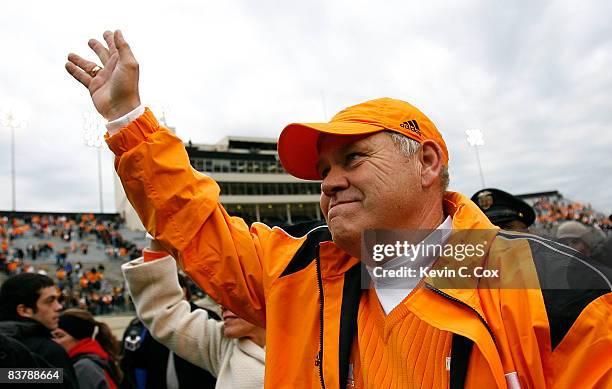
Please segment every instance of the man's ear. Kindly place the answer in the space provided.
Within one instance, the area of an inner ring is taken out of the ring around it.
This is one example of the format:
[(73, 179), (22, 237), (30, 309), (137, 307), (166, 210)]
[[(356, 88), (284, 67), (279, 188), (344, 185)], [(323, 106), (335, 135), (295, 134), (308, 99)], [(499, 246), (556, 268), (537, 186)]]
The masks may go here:
[(19, 316), (23, 317), (30, 318), (33, 316), (34, 312), (35, 311), (31, 308), (23, 304), (19, 304), (16, 308), (16, 311)]
[(422, 141), (421, 150), (419, 154), (421, 162), (421, 183), (424, 188), (430, 188), (438, 181), (443, 165), (443, 153), (441, 148), (435, 141), (429, 140)]

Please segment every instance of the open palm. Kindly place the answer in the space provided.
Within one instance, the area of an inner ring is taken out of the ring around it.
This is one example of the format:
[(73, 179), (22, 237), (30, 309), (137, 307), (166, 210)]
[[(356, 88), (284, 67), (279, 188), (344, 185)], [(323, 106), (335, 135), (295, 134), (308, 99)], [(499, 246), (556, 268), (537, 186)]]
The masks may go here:
[(113, 120), (129, 112), (140, 105), (138, 86), (139, 71), (138, 64), (129, 46), (119, 30), (114, 32), (106, 31), (104, 36), (107, 46), (94, 39), (89, 41), (89, 45), (96, 54), (104, 67), (97, 72), (93, 71), (97, 68), (96, 63), (86, 60), (75, 54), (69, 54), (66, 69), (73, 77), (87, 87), (92, 98), (94, 105), (98, 112), (108, 120)]

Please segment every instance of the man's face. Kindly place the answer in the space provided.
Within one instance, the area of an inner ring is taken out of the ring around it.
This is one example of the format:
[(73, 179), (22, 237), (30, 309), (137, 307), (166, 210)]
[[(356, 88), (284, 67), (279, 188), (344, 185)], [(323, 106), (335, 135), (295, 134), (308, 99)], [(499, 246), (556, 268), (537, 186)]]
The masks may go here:
[(56, 287), (51, 286), (41, 289), (39, 298), (36, 303), (36, 311), (30, 308), (25, 308), (26, 312), (23, 316), (28, 317), (39, 322), (49, 329), (54, 331), (58, 325), (59, 317), (62, 306), (58, 301)]
[(522, 221), (518, 220), (513, 220), (501, 223), (497, 223), (497, 225), (501, 228), (505, 230), (523, 232), (528, 232), (528, 228), (526, 224)]
[(418, 228), (418, 221), (422, 216), (420, 165), (416, 156), (407, 158), (400, 153), (389, 134), (382, 132), (367, 136), (351, 136), (323, 135), (319, 143), (320, 155), (317, 168), (323, 180), (320, 205), (334, 240), (343, 250), (356, 257), (360, 257), (360, 243), (362, 231), (369, 229), (381, 229)]

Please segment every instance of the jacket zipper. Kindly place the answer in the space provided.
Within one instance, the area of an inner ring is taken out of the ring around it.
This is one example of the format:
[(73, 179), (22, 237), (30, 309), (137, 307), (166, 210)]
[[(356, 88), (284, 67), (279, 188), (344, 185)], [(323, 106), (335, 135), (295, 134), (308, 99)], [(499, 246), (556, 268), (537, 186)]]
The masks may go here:
[(495, 345), (497, 346), (495, 337), (491, 329), (488, 325), (484, 318), (482, 317), (478, 311), (464, 302), (456, 298), (445, 293), (434, 287), (429, 284), (425, 283), (425, 287), (433, 292), (461, 305), (466, 307), (476, 314), (480, 320), (484, 325), (488, 331), (492, 338)]
[(319, 372), (319, 376), (322, 389), (326, 388), (323, 375), (323, 354), (324, 320), (324, 299), (323, 290), (321, 269), (320, 262), (320, 256), (319, 252), (320, 248), (320, 245), (317, 246), (317, 251), (315, 260), (316, 264), (317, 281), (319, 293), (319, 307), (320, 315), (319, 319), (320, 323), (319, 351), (315, 360), (315, 366), (318, 367)]

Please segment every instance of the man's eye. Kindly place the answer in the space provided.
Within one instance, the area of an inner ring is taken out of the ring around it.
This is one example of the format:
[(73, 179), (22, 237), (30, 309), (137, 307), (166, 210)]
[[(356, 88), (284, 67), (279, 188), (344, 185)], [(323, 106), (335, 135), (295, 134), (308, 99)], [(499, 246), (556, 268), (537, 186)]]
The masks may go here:
[(347, 155), (346, 160), (347, 164), (349, 164), (353, 162), (358, 159), (361, 155), (358, 153), (351, 153)]

